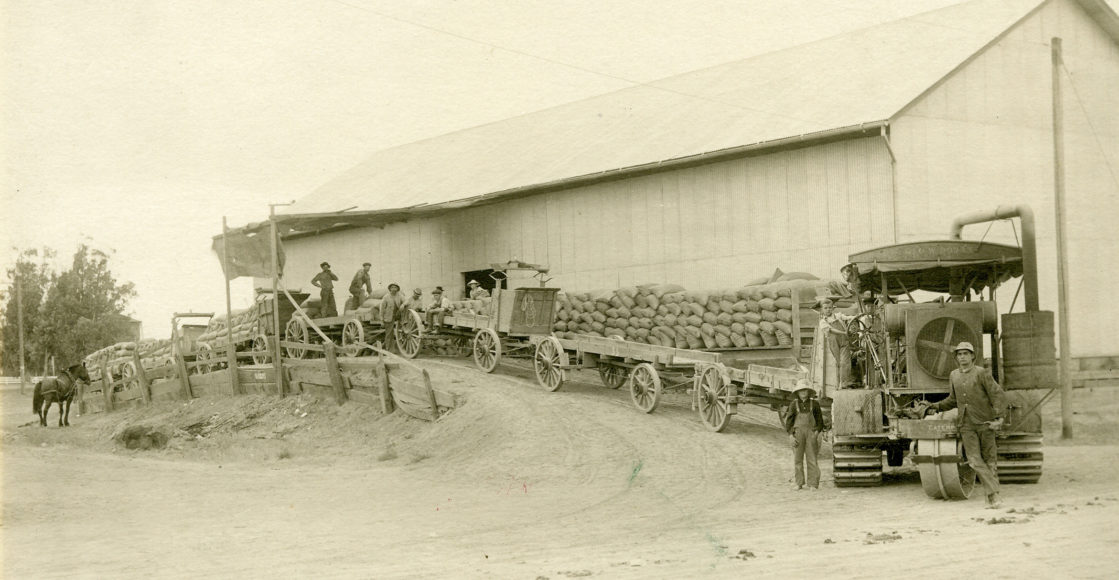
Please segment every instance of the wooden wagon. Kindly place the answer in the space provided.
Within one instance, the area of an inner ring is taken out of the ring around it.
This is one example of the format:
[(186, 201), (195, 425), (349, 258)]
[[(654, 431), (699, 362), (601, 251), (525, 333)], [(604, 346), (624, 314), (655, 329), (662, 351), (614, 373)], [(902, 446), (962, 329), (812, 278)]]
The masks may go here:
[[(327, 341), (340, 345), (339, 355), (347, 357), (356, 357), (370, 350), (371, 346), (386, 343), (386, 325), (381, 321), (379, 311), (375, 309), (365, 312), (349, 312), (340, 316), (310, 319), (299, 313), (291, 317), (286, 326), (284, 349), (285, 355), (290, 358), (301, 359), (323, 351), (313, 347)], [(419, 335), (422, 331), (420, 327), (404, 324), (398, 324), (394, 331), (396, 342), (401, 348), (401, 355), (412, 359), (418, 353)]]
[(523, 287), (511, 289), (495, 289), (493, 296), (476, 310), (459, 310), (446, 313), (440, 326), (427, 328), (419, 312), (411, 311), (399, 328), (404, 339), (399, 342), (402, 354), (410, 358), (415, 357), (427, 342), (444, 339), (470, 345), (469, 350), (477, 367), (484, 372), (493, 372), (503, 358), (532, 359), (538, 341), (551, 335), (556, 303), (557, 288)]

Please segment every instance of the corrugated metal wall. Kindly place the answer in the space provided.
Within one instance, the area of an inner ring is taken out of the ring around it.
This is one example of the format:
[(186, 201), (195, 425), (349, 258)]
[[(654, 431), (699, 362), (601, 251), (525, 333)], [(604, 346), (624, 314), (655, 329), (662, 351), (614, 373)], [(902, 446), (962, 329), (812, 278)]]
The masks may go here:
[(489, 264), (516, 258), (526, 262), (549, 264), (554, 285), (578, 291), (650, 282), (672, 282), (699, 289), (738, 285), (781, 268), (786, 271), (808, 271), (823, 277), (836, 277), (850, 252), (894, 242), (892, 171), (883, 139), (869, 137), (670, 171), (543, 194), (391, 225), (297, 239), (288, 242), (287, 285), (307, 288), (320, 260), (330, 261), (341, 279), (340, 300), (349, 279), (363, 261), (373, 262), (374, 283), (430, 288), (438, 284), (461, 292), (462, 272), (486, 268)]
[[(926, 96), (892, 123), (891, 134), (897, 162), (899, 236), (902, 241), (945, 236), (955, 215), (1002, 205), (1029, 204), (1037, 214), (1042, 308), (1057, 311), (1050, 38), (1062, 37), (1065, 64), (1070, 74), (1063, 75), (1068, 215), (1071, 344), (1074, 357), (1119, 354), (1119, 336), (1115, 335), (1114, 290), (1119, 279), (1119, 248), (1113, 232), (1119, 217), (1119, 91), (1119, 46), (1071, 0), (1056, 0), (1043, 6), (1041, 10)], [(1016, 243), (1011, 226), (1001, 222), (985, 233), (992, 241)], [(982, 238), (987, 226), (969, 226), (964, 236)], [(1008, 304), (1015, 290), (1011, 287), (1001, 299)]]

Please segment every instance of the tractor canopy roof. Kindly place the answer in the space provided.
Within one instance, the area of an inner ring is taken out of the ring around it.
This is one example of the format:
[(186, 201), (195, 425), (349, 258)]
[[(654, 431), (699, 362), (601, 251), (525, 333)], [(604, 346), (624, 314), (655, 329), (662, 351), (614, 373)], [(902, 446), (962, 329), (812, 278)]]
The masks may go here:
[(853, 268), (861, 288), (881, 292), (883, 275), (885, 277), (889, 295), (896, 295), (919, 290), (942, 293), (961, 293), (965, 288), (977, 292), (1023, 274), (1022, 252), (1019, 247), (988, 242), (963, 240), (940, 240), (898, 244), (869, 250), (851, 255), (849, 268)]

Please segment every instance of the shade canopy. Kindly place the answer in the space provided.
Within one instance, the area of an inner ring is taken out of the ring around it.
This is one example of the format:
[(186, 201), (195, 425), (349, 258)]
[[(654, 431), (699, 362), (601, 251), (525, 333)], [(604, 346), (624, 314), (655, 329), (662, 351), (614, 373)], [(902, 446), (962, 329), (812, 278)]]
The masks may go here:
[(883, 275), (886, 279), (888, 295), (897, 295), (918, 290), (941, 293), (968, 290), (979, 292), (986, 288), (999, 285), (1023, 273), (1022, 251), (1019, 247), (980, 241), (956, 240), (941, 240), (897, 244), (849, 255), (849, 268), (853, 268), (861, 288), (881, 291)]

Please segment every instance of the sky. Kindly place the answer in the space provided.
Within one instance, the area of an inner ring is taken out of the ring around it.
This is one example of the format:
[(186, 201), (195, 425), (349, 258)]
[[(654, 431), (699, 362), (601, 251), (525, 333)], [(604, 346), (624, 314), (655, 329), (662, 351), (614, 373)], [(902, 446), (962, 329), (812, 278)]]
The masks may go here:
[[(582, 0), (438, 0), (403, 2), (380, 0), (114, 0), (0, 1), (0, 166), (0, 271), (11, 266), (17, 248), (49, 246), (60, 252), (60, 270), (81, 242), (112, 253), (110, 267), (119, 279), (135, 283), (138, 294), (127, 312), (142, 321), (145, 337), (168, 337), (173, 311), (225, 311), (225, 295), (219, 260), (210, 248), (211, 237), (221, 232), (223, 215), (232, 227), (267, 219), (270, 203), (292, 202), (382, 149), (624, 88), (630, 85), (767, 52), (953, 4), (958, 0), (790, 0), (782, 2), (727, 0), (657, 2)], [(251, 282), (241, 278), (233, 283), (233, 308), (251, 304)]]

